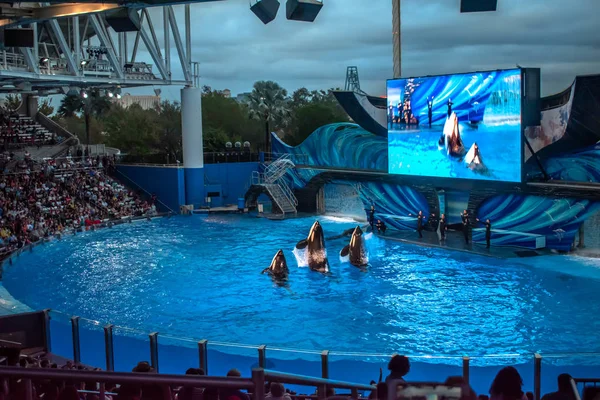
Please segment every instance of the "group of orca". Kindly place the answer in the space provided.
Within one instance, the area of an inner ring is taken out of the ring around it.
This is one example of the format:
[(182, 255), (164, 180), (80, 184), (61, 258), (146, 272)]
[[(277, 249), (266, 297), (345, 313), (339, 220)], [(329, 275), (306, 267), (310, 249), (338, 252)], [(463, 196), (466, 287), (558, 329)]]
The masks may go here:
[[(324, 273), (329, 273), (329, 265), (326, 252), (324, 233), (322, 227), (318, 221), (314, 222), (307, 237), (296, 244), (296, 249), (306, 249), (306, 257), (309, 268), (313, 271)], [(365, 246), (362, 229), (358, 225), (356, 228), (347, 230), (340, 236), (346, 236), (351, 234), (350, 241), (340, 252), (341, 257), (348, 256), (350, 264), (360, 268), (366, 266), (368, 262), (368, 255)], [(273, 259), (269, 267), (264, 269), (262, 273), (267, 273), (277, 280), (287, 280), (289, 271), (283, 250), (279, 249)]]
[(478, 144), (474, 142), (468, 152), (466, 150), (460, 134), (459, 123), (456, 113), (452, 112), (448, 117), (444, 125), (443, 131), (438, 142), (438, 146), (440, 150), (444, 150), (448, 156), (460, 158), (466, 167), (476, 172), (484, 174), (488, 173), (488, 169), (483, 162)]

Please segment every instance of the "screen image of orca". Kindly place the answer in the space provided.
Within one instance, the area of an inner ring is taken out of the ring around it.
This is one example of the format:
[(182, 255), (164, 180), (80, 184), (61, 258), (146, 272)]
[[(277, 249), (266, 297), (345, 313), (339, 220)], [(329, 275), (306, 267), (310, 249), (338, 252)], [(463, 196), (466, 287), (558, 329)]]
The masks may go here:
[(521, 182), (521, 70), (515, 69), (461, 74), (389, 80), (387, 84), (388, 108), (388, 173), (395, 174), (516, 182)]

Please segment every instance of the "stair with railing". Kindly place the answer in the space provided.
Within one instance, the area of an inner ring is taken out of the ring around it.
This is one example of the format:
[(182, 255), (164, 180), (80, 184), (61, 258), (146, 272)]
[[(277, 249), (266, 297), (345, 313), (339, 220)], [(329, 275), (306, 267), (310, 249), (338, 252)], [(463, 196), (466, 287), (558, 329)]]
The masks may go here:
[(266, 190), (275, 204), (276, 208), (280, 210), (283, 215), (297, 213), (297, 208), (298, 202), (292, 190), (283, 178), (287, 171), (295, 166), (290, 155), (284, 155), (264, 167), (264, 173), (254, 172), (252, 178), (252, 185), (261, 186)]

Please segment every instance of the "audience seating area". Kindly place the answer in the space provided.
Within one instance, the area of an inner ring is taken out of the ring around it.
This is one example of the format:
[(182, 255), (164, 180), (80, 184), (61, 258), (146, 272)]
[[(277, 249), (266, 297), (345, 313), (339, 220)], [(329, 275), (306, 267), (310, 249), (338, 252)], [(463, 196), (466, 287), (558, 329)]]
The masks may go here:
[(26, 154), (24, 160), (14, 161), (8, 156), (5, 162), (13, 163), (14, 171), (0, 174), (0, 255), (6, 255), (19, 248), (53, 236), (92, 228), (109, 221), (153, 215), (157, 213), (154, 198), (145, 200), (112, 178), (110, 174), (114, 168), (114, 159), (107, 157), (83, 158), (77, 160), (70, 158), (34, 161)]
[(27, 145), (33, 146), (50, 145), (54, 145), (62, 142), (65, 138), (47, 130), (29, 117), (23, 116), (15, 112), (11, 113), (4, 110), (0, 110), (0, 136), (3, 141), (3, 145), (5, 150), (9, 148), (18, 148)]
[[(21, 355), (16, 351), (3, 358), (0, 368), (0, 400), (42, 399), (77, 400), (115, 399), (142, 400), (152, 399), (161, 400), (290, 400), (363, 398), (386, 400), (394, 400), (398, 397), (392, 392), (398, 384), (410, 383), (410, 361), (406, 356), (394, 355), (388, 365), (389, 374), (383, 382), (353, 383), (301, 376), (254, 368), (250, 378), (242, 378), (242, 372), (232, 368), (225, 377), (207, 377), (201, 368), (188, 368), (184, 375), (158, 375), (148, 361), (141, 361), (132, 369), (132, 373), (108, 372), (67, 361), (61, 364), (54, 363), (45, 353), (34, 357)], [(489, 394), (476, 394), (461, 376), (450, 376), (442, 384), (461, 388), (461, 400), (533, 400), (532, 392), (524, 392), (522, 379), (517, 370), (511, 366), (500, 369), (495, 378), (490, 384)], [(566, 374), (558, 376), (557, 391), (545, 395), (542, 400), (596, 400), (600, 390), (595, 385), (599, 380), (578, 380), (582, 383), (593, 384), (582, 388), (583, 398), (577, 386), (577, 380)], [(289, 383), (305, 386), (308, 394), (298, 394), (284, 387)]]

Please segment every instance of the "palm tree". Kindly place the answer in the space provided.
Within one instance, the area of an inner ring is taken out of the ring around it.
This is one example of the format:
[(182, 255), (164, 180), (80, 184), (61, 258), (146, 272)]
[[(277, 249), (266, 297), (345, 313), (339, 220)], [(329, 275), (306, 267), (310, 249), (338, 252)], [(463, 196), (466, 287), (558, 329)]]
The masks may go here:
[(91, 116), (97, 117), (103, 114), (110, 109), (111, 103), (109, 99), (101, 93), (99, 89), (95, 89), (83, 96), (75, 93), (69, 93), (62, 99), (58, 114), (62, 117), (67, 118), (72, 117), (76, 114), (82, 112), (85, 120), (86, 144), (90, 145), (90, 120)]
[(291, 114), (289, 107), (289, 99), (287, 95), (287, 91), (278, 84), (272, 81), (259, 81), (254, 84), (253, 90), (249, 97), (249, 117), (265, 121), (265, 152), (271, 152), (271, 134), (270, 124), (275, 128), (283, 128), (288, 124)]

